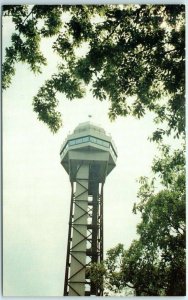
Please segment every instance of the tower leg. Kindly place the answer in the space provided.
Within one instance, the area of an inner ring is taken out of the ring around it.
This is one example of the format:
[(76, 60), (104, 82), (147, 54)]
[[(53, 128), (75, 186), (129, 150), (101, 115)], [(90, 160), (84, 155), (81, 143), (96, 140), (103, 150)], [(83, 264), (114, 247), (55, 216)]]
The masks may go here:
[(72, 226), (71, 226), (73, 219), (73, 210), (74, 198), (73, 183), (71, 183), (71, 201), (70, 208), (69, 223), (68, 238), (67, 247), (67, 251), (66, 264), (65, 271), (64, 288), (64, 296), (68, 296), (68, 281), (70, 266), (70, 256), (71, 238), (71, 232)]
[[(98, 216), (99, 196), (99, 183), (97, 182), (93, 182), (92, 187), (93, 204), (92, 209), (92, 245), (91, 249), (92, 253), (91, 261), (92, 263), (96, 263), (100, 261), (98, 261), (99, 250), (98, 245), (99, 247), (98, 240), (98, 236), (99, 230), (98, 232), (99, 227)], [(97, 295), (97, 286), (92, 281), (91, 284), (91, 295)]]

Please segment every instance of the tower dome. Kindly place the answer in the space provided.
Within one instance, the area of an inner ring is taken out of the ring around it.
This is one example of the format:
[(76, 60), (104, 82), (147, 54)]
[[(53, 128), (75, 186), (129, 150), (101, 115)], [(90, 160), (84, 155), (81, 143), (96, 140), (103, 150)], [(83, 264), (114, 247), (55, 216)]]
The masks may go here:
[(94, 130), (105, 134), (105, 130), (101, 127), (97, 125), (92, 122), (88, 121), (88, 122), (81, 123), (75, 128), (74, 133), (82, 132), (88, 130)]

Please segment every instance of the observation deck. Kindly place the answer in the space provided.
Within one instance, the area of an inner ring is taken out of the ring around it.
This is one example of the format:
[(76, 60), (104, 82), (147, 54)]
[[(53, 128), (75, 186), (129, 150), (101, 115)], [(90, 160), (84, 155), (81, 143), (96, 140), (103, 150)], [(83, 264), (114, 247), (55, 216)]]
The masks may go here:
[(74, 172), (71, 172), (70, 163), (70, 159), (71, 161), (72, 169), (74, 169), (74, 161), (76, 166), (77, 162), (80, 161), (86, 162), (90, 161), (96, 164), (97, 162), (100, 164), (101, 172), (100, 171), (101, 182), (104, 182), (105, 178), (112, 170), (116, 164), (117, 155), (117, 151), (114, 143), (110, 135), (107, 135), (104, 130), (104, 129), (90, 122), (85, 122), (78, 125), (75, 129), (72, 134), (68, 135), (63, 144), (60, 151), (61, 163), (71, 178)]

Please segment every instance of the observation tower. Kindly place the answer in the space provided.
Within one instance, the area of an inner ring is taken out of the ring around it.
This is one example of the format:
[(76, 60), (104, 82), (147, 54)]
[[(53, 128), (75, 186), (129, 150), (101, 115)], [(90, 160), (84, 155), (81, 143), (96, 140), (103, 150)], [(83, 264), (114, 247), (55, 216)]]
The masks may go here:
[(104, 129), (90, 122), (86, 122), (78, 125), (72, 134), (68, 135), (62, 146), (60, 151), (61, 163), (64, 168), (69, 175), (71, 186), (71, 198), (69, 224), (67, 249), (67, 253), (65, 274), (64, 291), (64, 296), (89, 296), (94, 295), (99, 296), (103, 296), (103, 288), (90, 280), (90, 275), (88, 271), (92, 263), (100, 263), (103, 259), (103, 188), (106, 177), (116, 165), (117, 153), (116, 148), (111, 137), (105, 133)]

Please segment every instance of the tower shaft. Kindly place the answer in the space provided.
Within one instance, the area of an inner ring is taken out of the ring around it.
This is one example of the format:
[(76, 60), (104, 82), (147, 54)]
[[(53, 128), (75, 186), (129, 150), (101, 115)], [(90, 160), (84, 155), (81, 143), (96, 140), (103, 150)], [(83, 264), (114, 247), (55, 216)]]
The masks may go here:
[(77, 165), (77, 170), (74, 178), (74, 182), (71, 183), (72, 191), (68, 239), (67, 256), (65, 278), (64, 295), (74, 296), (95, 295), (102, 295), (102, 288), (97, 286), (90, 279), (87, 273), (92, 263), (100, 262), (103, 256), (102, 252), (103, 238), (102, 234), (103, 232), (103, 224), (102, 222), (103, 218), (101, 214), (101, 205), (102, 198), (101, 191), (99, 191), (99, 184), (97, 171), (97, 166), (90, 163), (81, 163)]

